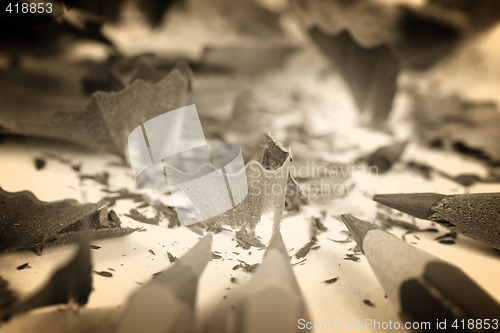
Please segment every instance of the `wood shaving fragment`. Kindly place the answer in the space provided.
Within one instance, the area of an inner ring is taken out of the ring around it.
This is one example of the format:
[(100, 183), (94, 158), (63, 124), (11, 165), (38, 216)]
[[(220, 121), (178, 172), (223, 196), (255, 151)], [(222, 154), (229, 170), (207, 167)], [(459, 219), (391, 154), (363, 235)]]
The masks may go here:
[(159, 224), (159, 214), (155, 215), (155, 217), (151, 218), (147, 217), (139, 212), (137, 209), (130, 209), (129, 213), (124, 215), (135, 220), (139, 222), (148, 224), (157, 225)]
[(368, 306), (372, 307), (376, 307), (375, 306), (370, 300), (366, 299), (362, 301), (364, 302), (363, 303)]
[(106, 271), (94, 271), (95, 274), (105, 277), (111, 277), (114, 275), (110, 272)]
[(25, 263), (21, 265), (16, 268), (18, 270), (22, 270), (26, 268), (31, 268), (31, 266), (29, 266), (29, 263)]
[(265, 248), (265, 246), (256, 236), (250, 235), (249, 234), (248, 230), (244, 229), (241, 229), (236, 232), (236, 242), (237, 240), (239, 246), (243, 247), (243, 249), (249, 249), (253, 246), (254, 247), (261, 248)]
[(330, 284), (332, 284), (338, 281), (339, 277), (333, 277), (333, 278), (325, 280), (324, 282), (323, 280), (323, 283)]
[(167, 255), (170, 262), (171, 263), (173, 263), (177, 261), (178, 259), (178, 258), (171, 254), (171, 253), (167, 251)]
[(353, 254), (349, 254), (349, 252), (344, 259), (345, 260), (350, 260), (356, 262), (360, 261), (360, 258)]

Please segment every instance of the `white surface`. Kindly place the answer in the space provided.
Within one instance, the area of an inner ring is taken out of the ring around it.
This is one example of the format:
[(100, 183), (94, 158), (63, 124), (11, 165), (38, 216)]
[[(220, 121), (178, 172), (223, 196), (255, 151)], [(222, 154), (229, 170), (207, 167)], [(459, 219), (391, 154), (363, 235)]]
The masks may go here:
[[(457, 191), (456, 185), (437, 179), (432, 182), (426, 181), (404, 170), (396, 168), (387, 175), (376, 177), (365, 176), (349, 181), (362, 183), (367, 194), (355, 193), (346, 197), (334, 199), (330, 204), (324, 206), (314, 203), (304, 207), (299, 214), (286, 214), (282, 227), (283, 236), (291, 255), (298, 251), (308, 240), (311, 215), (319, 216), (322, 209), (327, 211), (325, 225), (329, 231), (318, 236), (320, 248), (310, 251), (305, 262), (293, 266), (296, 275), (314, 321), (328, 321), (335, 319), (346, 321), (354, 321), (372, 318), (382, 321), (397, 321), (398, 317), (363, 256), (359, 263), (343, 259), (355, 242), (340, 244), (327, 239), (343, 240), (347, 238), (346, 229), (336, 217), (343, 213), (349, 213), (372, 221), (376, 210), (369, 196), (376, 192), (426, 190)], [(129, 201), (119, 201), (115, 208), (124, 225), (140, 225), (148, 229), (122, 238), (95, 241), (91, 243), (102, 247), (98, 250), (91, 250), (95, 271), (115, 269), (111, 278), (94, 275), (94, 290), (90, 297), (88, 308), (97, 308), (122, 305), (132, 290), (139, 287), (138, 283), (148, 281), (152, 274), (169, 266), (167, 251), (178, 257), (188, 250), (200, 237), (186, 228), (170, 228), (140, 224), (124, 216), (134, 204)], [(38, 198), (48, 201), (71, 197), (81, 201), (95, 201), (105, 194), (100, 191), (104, 187), (92, 180), (79, 181), (76, 172), (69, 166), (47, 157), (47, 165), (42, 171), (35, 170), (33, 158), (50, 151), (82, 164), (82, 173), (87, 174), (105, 171), (110, 173), (110, 189), (135, 188), (130, 168), (109, 166), (108, 162), (117, 160), (113, 157), (104, 157), (79, 151), (68, 150), (65, 146), (48, 147), (41, 144), (32, 144), (6, 141), (0, 144), (0, 186), (8, 191), (31, 190)], [(231, 301), (230, 290), (244, 284), (252, 275), (232, 268), (240, 260), (252, 264), (260, 261), (264, 251), (253, 248), (247, 250), (237, 247), (231, 232), (224, 231), (214, 236), (213, 251), (220, 251), (223, 259), (210, 261), (200, 281), (197, 308), (199, 321), (203, 322), (217, 303)], [(472, 240), (459, 236), (456, 246), (443, 245), (432, 239), (446, 232), (442, 230), (439, 234), (429, 233), (418, 233), (407, 236), (409, 241), (443, 259), (452, 262), (463, 269), (495, 298), (500, 301), (500, 289), (497, 278), (500, 271), (500, 258), (491, 249)], [(27, 251), (0, 255), (0, 275), (9, 281), (12, 288), (24, 296), (41, 286), (55, 268), (68, 259), (74, 248), (70, 246), (46, 248), (41, 257)], [(9, 324), (0, 328), (0, 332), (11, 332), (9, 328), (18, 325), (29, 325), (28, 317), (13, 318)], [(340, 278), (335, 284), (326, 284), (321, 282), (336, 276)], [(21, 270), (15, 268), (27, 261), (32, 268)], [(365, 298), (375, 303), (375, 307), (369, 307), (362, 303)], [(271, 225), (271, 218), (262, 221), (262, 227)], [(142, 190), (153, 196), (162, 196), (152, 191)], [(230, 282), (231, 276), (237, 277), (237, 285)], [(423, 226), (430, 226), (430, 222), (420, 221)], [(265, 240), (267, 236), (258, 229)], [(292, 263), (299, 261), (293, 257)], [(150, 248), (156, 255), (149, 253)]]

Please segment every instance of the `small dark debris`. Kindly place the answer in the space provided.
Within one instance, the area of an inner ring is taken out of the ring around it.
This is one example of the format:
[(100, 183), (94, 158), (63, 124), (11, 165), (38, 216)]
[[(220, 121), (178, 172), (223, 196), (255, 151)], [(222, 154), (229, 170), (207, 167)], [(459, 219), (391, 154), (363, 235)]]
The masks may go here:
[(239, 262), (240, 263), (236, 265), (231, 269), (235, 270), (240, 268), (244, 270), (245, 272), (249, 273), (253, 273), (257, 267), (258, 267), (259, 263), (253, 264), (251, 265), (243, 261), (238, 259)]
[(362, 301), (364, 302), (363, 303), (368, 306), (372, 307), (376, 307), (375, 306), (370, 300), (366, 299)]
[(44, 168), (46, 164), (46, 163), (45, 159), (39, 158), (35, 158), (35, 164), (36, 170), (40, 170)]
[(332, 284), (338, 281), (339, 277), (333, 277), (335, 278), (328, 279), (322, 282), (328, 284)]
[(115, 271), (115, 269), (111, 268), (108, 267), (108, 270), (113, 271)]
[(178, 259), (178, 258), (171, 254), (171, 253), (167, 251), (167, 255), (170, 262), (171, 263), (173, 263), (177, 261)]
[(353, 254), (346, 254), (346, 257), (342, 259), (346, 260), (350, 260), (356, 262), (360, 261), (360, 258)]
[(295, 257), (298, 259), (305, 257), (310, 251), (312, 246), (314, 243), (309, 242), (300, 249), (296, 252)]
[(110, 272), (104, 271), (95, 271), (93, 272), (101, 276), (106, 277), (111, 277), (114, 275)]
[(151, 255), (156, 255), (154, 251), (150, 249), (149, 248), (149, 253), (153, 254)]
[(315, 216), (311, 217), (311, 221), (312, 235), (316, 236), (317, 235), (323, 232), (329, 231), (328, 230), (324, 225), (322, 222), (320, 217), (313, 217)]
[(296, 252), (295, 256), (298, 260), (299, 259), (306, 256), (317, 242), (317, 241), (316, 237), (313, 237), (311, 241), (307, 243), (300, 249)]
[(152, 274), (152, 279), (156, 278), (159, 274), (163, 273), (163, 271), (160, 271)]
[(156, 210), (158, 214), (160, 214), (166, 218), (167, 218), (169, 222), (168, 224), (168, 228), (173, 228), (179, 226), (180, 226), (177, 213), (175, 207), (170, 206), (166, 205), (159, 201), (155, 201), (150, 205)]
[(90, 244), (89, 247), (92, 249), (97, 250), (101, 248), (100, 246)]
[(212, 252), (212, 256), (211, 259), (216, 259), (214, 260), (221, 259), (222, 259), (222, 256), (217, 254), (214, 252)]
[(238, 242), (238, 246), (240, 246), (244, 249), (248, 250), (249, 249), (253, 246), (254, 247), (261, 248), (265, 248), (265, 246), (258, 238), (253, 235), (250, 235), (246, 229), (241, 229), (236, 232), (236, 241)]
[(237, 283), (237, 281), (235, 277), (231, 277), (230, 280), (230, 282), (235, 283)]
[(453, 240), (448, 240), (442, 239), (444, 240), (439, 240), (439, 243), (449, 245), (455, 244), (455, 241)]
[(131, 209), (128, 214), (124, 215), (135, 220), (139, 222), (144, 223), (155, 225), (159, 224), (160, 215), (158, 214), (153, 218), (151, 218), (147, 217), (142, 214), (136, 209)]
[(302, 260), (292, 264), (292, 266), (299, 265), (303, 265), (306, 260), (307, 262), (307, 258), (303, 258)]
[(327, 238), (327, 239), (337, 243), (343, 244), (352, 242), (353, 241), (352, 239), (338, 240), (333, 239), (329, 238)]
[(17, 267), (17, 270), (22, 270), (26, 268), (31, 268), (31, 266), (29, 266), (29, 263), (25, 263)]

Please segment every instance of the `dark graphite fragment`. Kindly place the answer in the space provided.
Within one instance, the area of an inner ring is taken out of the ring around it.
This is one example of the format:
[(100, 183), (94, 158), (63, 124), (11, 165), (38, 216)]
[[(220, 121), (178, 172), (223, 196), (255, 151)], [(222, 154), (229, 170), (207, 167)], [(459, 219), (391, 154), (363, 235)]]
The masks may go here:
[(300, 249), (299, 249), (295, 255), (297, 259), (299, 259), (306, 256), (309, 253), (313, 246), (316, 242), (314, 241), (310, 241)]
[(250, 273), (254, 273), (254, 272), (259, 265), (259, 263), (253, 264), (251, 264), (251, 265), (243, 261), (238, 259), (239, 263), (232, 268), (232, 270), (236, 270), (240, 268), (244, 270), (245, 272)]
[(44, 168), (46, 164), (46, 161), (44, 159), (40, 158), (36, 158), (35, 161), (35, 168), (38, 170), (40, 170)]
[(105, 277), (111, 277), (114, 275), (110, 272), (104, 271), (94, 271), (95, 274)]
[(173, 263), (177, 261), (179, 259), (173, 255), (169, 252), (167, 252), (168, 260), (169, 258), (170, 263)]
[(328, 279), (324, 281), (323, 282), (327, 284), (332, 284), (338, 281), (339, 277), (333, 277), (335, 278)]
[(349, 252), (344, 259), (345, 260), (350, 260), (356, 262), (360, 261), (360, 258), (353, 254), (349, 254)]
[(139, 212), (137, 209), (130, 209), (129, 213), (124, 215), (135, 220), (139, 222), (148, 224), (157, 225), (159, 224), (160, 215), (158, 213), (155, 217), (151, 218), (147, 217)]
[(29, 265), (29, 263), (25, 263), (17, 267), (17, 270), (22, 270), (26, 268), (31, 268)]
[(243, 229), (238, 230), (235, 235), (239, 246), (241, 246), (245, 249), (249, 249), (252, 247), (265, 248), (265, 245), (255, 236), (251, 233), (249, 233), (245, 228), (241, 228)]
[(368, 306), (372, 307), (376, 307), (375, 306), (370, 300), (366, 299), (362, 301), (364, 302), (363, 303)]

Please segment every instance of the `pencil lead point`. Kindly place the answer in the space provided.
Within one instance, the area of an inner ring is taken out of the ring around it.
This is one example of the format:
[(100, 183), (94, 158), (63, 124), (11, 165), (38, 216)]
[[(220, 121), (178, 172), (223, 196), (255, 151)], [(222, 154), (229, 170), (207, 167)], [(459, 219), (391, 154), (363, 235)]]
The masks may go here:
[(398, 194), (382, 194), (374, 195), (373, 200), (379, 203), (398, 210), (421, 219), (428, 219), (433, 213), (432, 208), (441, 200), (446, 197), (446, 195), (435, 193), (402, 193)]
[(274, 232), (272, 237), (267, 248), (266, 253), (270, 250), (274, 249), (281, 253), (288, 255), (288, 253), (285, 245), (280, 231), (279, 230)]
[(340, 216), (342, 220), (351, 233), (352, 236), (356, 242), (358, 246), (362, 248), (363, 239), (369, 230), (378, 229), (376, 225), (359, 219), (349, 214), (344, 214)]
[(179, 259), (179, 263), (190, 267), (197, 276), (201, 275), (206, 265), (210, 260), (212, 253), (211, 251), (213, 235), (210, 232), (201, 239), (186, 253)]

